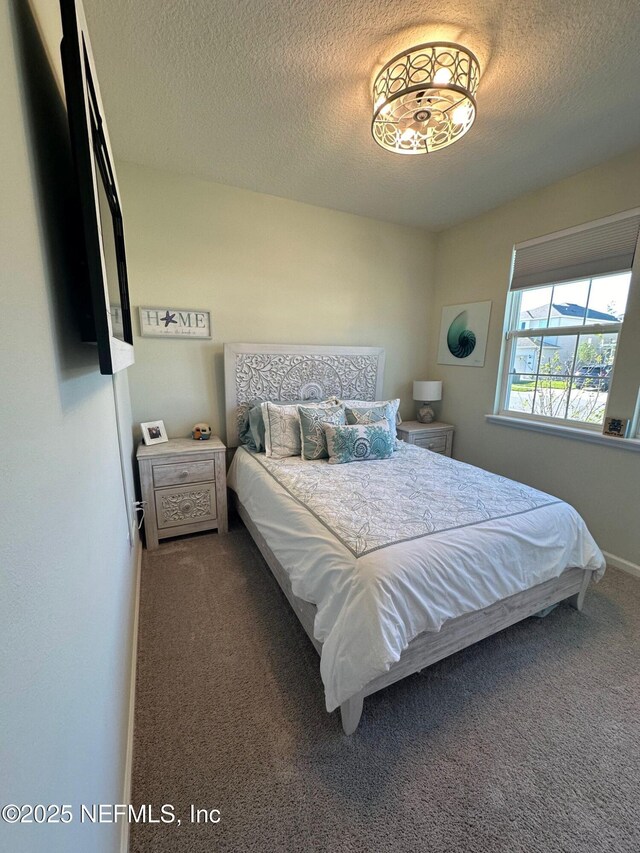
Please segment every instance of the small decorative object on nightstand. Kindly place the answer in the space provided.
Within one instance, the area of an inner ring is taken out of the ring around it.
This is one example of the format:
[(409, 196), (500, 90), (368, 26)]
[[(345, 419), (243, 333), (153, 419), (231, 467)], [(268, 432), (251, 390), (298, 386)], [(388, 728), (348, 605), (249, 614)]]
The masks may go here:
[(209, 440), (202, 442), (189, 438), (171, 439), (160, 445), (147, 446), (141, 443), (137, 452), (143, 500), (145, 504), (145, 529), (147, 550), (157, 549), (160, 539), (216, 528), (220, 534), (228, 532), (226, 472), (226, 447), (218, 437), (212, 435)]
[(450, 457), (452, 453), (452, 446), (454, 430), (454, 425), (441, 422), (434, 422), (426, 424), (415, 421), (406, 421), (397, 426), (397, 437), (406, 442)]
[(427, 424), (434, 422), (435, 414), (432, 408), (428, 403), (438, 401), (442, 399), (442, 381), (413, 381), (413, 400), (420, 401), (424, 404), (419, 410), (417, 415), (417, 419), (420, 423)]
[(201, 422), (194, 425), (192, 429), (192, 438), (195, 440), (209, 440), (212, 434), (210, 425), (205, 422)]

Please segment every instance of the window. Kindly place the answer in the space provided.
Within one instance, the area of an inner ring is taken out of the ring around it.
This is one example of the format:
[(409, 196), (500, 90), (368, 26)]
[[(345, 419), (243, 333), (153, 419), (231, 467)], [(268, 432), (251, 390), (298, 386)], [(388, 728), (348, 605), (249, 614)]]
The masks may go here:
[(505, 333), (498, 386), (496, 412), (501, 415), (575, 427), (600, 432), (605, 418), (616, 364), (616, 355), (632, 281), (632, 266), (640, 229), (640, 212), (633, 211), (516, 246), (505, 320)]
[(555, 285), (521, 289), (510, 294), (504, 411), (579, 425), (601, 427), (605, 415), (618, 338), (625, 312), (631, 276), (630, 272)]

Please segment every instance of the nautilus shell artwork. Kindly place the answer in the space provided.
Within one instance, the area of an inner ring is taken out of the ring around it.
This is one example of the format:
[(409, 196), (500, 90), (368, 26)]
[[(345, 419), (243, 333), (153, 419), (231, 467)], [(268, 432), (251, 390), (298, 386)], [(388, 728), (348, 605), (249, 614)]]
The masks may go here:
[(484, 367), (491, 309), (491, 301), (485, 301), (443, 306), (438, 347), (437, 364), (454, 365), (461, 367)]
[(472, 330), (467, 327), (468, 321), (468, 315), (466, 309), (457, 315), (451, 323), (447, 332), (447, 345), (450, 352), (455, 358), (466, 358), (473, 352), (476, 346), (476, 335)]

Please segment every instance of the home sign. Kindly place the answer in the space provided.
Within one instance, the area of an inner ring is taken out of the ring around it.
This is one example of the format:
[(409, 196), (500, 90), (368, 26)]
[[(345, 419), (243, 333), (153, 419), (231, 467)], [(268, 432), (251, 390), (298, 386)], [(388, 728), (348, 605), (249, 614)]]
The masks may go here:
[(139, 307), (140, 332), (143, 337), (177, 337), (197, 339), (211, 339), (211, 321), (209, 312), (202, 310), (189, 310), (166, 307), (157, 308), (145, 307)]

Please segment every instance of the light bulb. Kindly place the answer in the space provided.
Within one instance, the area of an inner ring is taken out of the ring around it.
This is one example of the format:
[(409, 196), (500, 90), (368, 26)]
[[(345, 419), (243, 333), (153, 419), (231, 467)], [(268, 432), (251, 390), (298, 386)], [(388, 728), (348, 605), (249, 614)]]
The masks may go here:
[(448, 84), (452, 77), (451, 71), (445, 67), (440, 67), (433, 77), (433, 82), (437, 84)]
[(452, 122), (457, 125), (465, 124), (469, 117), (470, 112), (467, 105), (460, 105), (453, 110), (452, 115)]
[(408, 142), (413, 140), (416, 134), (415, 130), (411, 128), (408, 128), (401, 134), (400, 139), (403, 142)]

